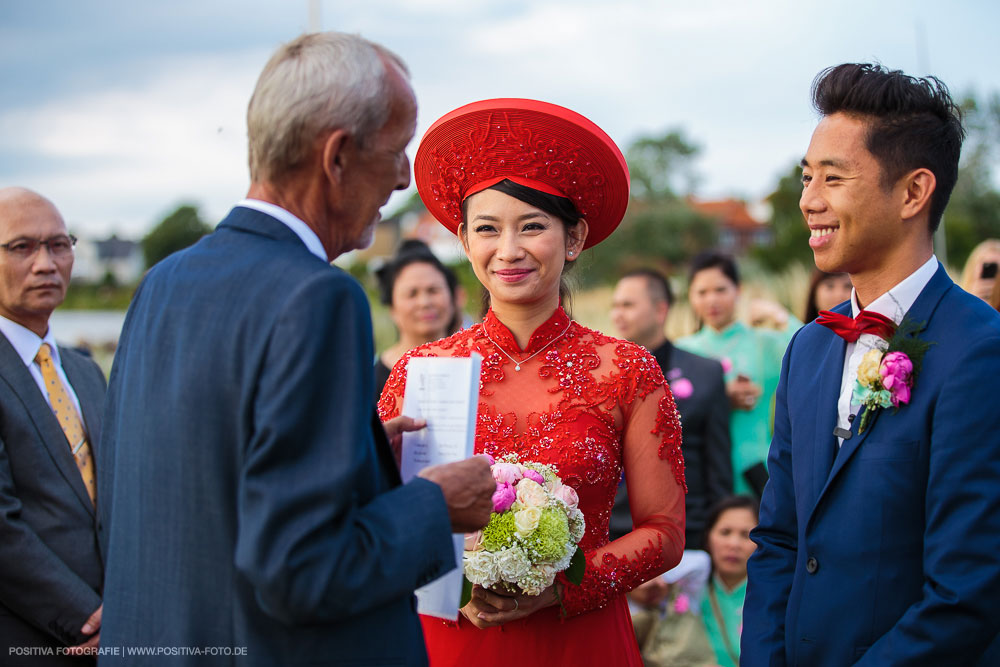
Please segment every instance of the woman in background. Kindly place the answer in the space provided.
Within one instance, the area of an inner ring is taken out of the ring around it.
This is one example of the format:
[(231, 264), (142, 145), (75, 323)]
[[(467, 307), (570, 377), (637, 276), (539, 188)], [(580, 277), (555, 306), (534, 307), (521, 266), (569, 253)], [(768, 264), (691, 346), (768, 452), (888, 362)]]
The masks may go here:
[(752, 328), (737, 320), (736, 314), (740, 293), (740, 280), (736, 264), (730, 256), (715, 252), (705, 252), (695, 257), (690, 268), (689, 298), (693, 311), (703, 325), (697, 333), (677, 341), (677, 346), (691, 352), (719, 360), (725, 373), (727, 394), (732, 408), (730, 425), (735, 494), (753, 493), (759, 498), (767, 477), (765, 462), (771, 437), (772, 423), (771, 405), (777, 386), (786, 340), (785, 335), (769, 330)]
[(820, 310), (829, 310), (844, 301), (850, 299), (853, 287), (849, 275), (845, 273), (828, 273), (815, 268), (811, 278), (806, 305), (803, 322), (808, 323), (816, 319)]
[(747, 582), (747, 561), (757, 546), (749, 538), (750, 531), (758, 524), (758, 503), (748, 496), (734, 496), (720, 501), (709, 511), (705, 541), (706, 549), (711, 558), (712, 573), (707, 585), (707, 590), (701, 601), (701, 617), (718, 663), (721, 667), (735, 667), (739, 666), (740, 638), (742, 626), (742, 614)]
[(453, 271), (442, 264), (424, 243), (418, 240), (407, 240), (402, 244), (394, 257), (376, 271), (381, 302), (386, 305), (399, 334), (399, 340), (380, 354), (375, 364), (375, 401), (379, 399), (392, 367), (406, 352), (423, 344), (441, 339), (457, 330), (461, 325), (461, 315), (456, 304), (457, 280)]
[(963, 269), (960, 286), (966, 291), (979, 297), (984, 300), (989, 300), (996, 282), (998, 267), (1000, 263), (1000, 239), (986, 239), (977, 245), (970, 254)]

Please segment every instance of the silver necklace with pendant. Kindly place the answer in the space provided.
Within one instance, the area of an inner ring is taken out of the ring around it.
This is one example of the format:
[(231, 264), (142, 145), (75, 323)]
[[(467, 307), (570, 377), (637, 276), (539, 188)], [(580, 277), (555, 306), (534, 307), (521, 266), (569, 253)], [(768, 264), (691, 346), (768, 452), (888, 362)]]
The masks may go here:
[(484, 324), (483, 331), (492, 344), (505, 356), (515, 364), (515, 371), (521, 371), (521, 365), (539, 354), (567, 333), (573, 321), (570, 321), (566, 328), (558, 335), (536, 351), (524, 359), (518, 360), (504, 350), (497, 342), (492, 339), (487, 330)]

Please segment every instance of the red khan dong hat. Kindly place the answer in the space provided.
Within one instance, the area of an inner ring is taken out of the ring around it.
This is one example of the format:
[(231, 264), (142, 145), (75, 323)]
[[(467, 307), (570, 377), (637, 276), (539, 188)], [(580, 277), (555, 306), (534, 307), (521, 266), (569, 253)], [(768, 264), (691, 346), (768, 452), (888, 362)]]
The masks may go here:
[(584, 248), (596, 245), (610, 235), (622, 220), (628, 203), (630, 180), (625, 159), (616, 144), (596, 125), (580, 114), (554, 104), (528, 99), (504, 98), (479, 101), (460, 107), (437, 120), (423, 136), (414, 160), (414, 177), (421, 199), (435, 218), (455, 234), (462, 220), (461, 205), (464, 199), (505, 179), (553, 195), (569, 198), (590, 227)]

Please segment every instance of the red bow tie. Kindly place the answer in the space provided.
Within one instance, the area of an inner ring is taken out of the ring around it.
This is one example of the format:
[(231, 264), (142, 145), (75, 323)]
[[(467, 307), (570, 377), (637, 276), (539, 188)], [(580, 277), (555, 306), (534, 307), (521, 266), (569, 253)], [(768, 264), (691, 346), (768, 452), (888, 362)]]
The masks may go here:
[(857, 317), (853, 318), (830, 311), (824, 310), (820, 312), (816, 322), (827, 327), (850, 344), (856, 342), (861, 334), (866, 333), (875, 335), (887, 340), (895, 333), (896, 325), (892, 320), (878, 313), (862, 310)]

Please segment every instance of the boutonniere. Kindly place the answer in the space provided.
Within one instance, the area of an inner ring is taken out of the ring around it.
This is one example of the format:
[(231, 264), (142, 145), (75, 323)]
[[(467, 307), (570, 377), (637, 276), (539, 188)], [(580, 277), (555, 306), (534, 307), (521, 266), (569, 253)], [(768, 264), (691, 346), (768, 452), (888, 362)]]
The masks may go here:
[(916, 338), (914, 334), (923, 328), (923, 323), (914, 323), (904, 319), (887, 342), (885, 349), (876, 348), (868, 351), (863, 357), (858, 369), (854, 391), (857, 399), (866, 409), (862, 414), (858, 432), (863, 434), (875, 410), (892, 407), (898, 410), (901, 404), (909, 404), (913, 387), (921, 368), (923, 358), (927, 350), (933, 343)]

